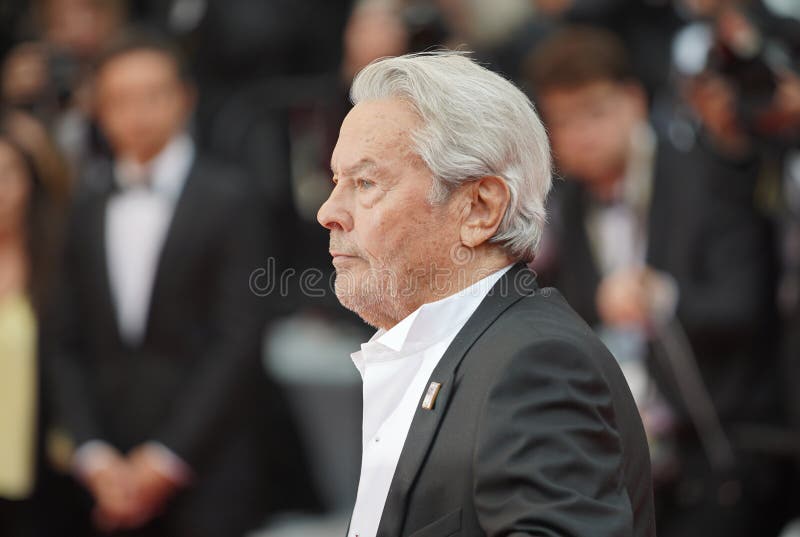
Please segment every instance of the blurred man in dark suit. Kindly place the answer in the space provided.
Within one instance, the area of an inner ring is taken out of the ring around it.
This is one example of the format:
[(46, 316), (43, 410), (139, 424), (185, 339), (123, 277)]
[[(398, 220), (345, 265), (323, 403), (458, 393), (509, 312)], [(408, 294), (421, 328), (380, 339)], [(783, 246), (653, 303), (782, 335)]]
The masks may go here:
[(265, 487), (264, 463), (287, 464), (261, 443), (265, 426), (275, 437), (284, 436), (263, 412), (267, 408), (279, 421), (286, 418), (268, 402), (259, 357), (260, 334), (266, 319), (264, 304), (249, 289), (249, 274), (266, 261), (268, 243), (257, 194), (239, 171), (199, 154), (185, 128), (195, 100), (176, 53), (160, 39), (143, 34), (124, 36), (100, 59), (96, 74), (96, 114), (113, 151), (113, 160), (92, 166), (82, 183), (68, 233), (60, 295), (52, 324), (54, 345), (46, 351), (59, 419), (77, 447), (72, 460), (73, 469), (94, 500), (94, 526), (107, 532), (128, 531), (147, 536), (238, 536), (259, 522), (271, 506)]
[(652, 442), (660, 536), (769, 535), (769, 524), (780, 526), (773, 499), (780, 497), (779, 474), (773, 461), (747, 452), (759, 438), (745, 432), (748, 425), (778, 422), (781, 416), (775, 350), (775, 330), (773, 245), (765, 219), (758, 214), (753, 201), (758, 165), (750, 157), (720, 152), (718, 143), (701, 130), (679, 147), (676, 136), (660, 138), (648, 122), (646, 99), (641, 85), (632, 75), (622, 43), (603, 30), (569, 27), (544, 42), (532, 56), (529, 75), (550, 131), (560, 172), (566, 177), (555, 197), (552, 235), (554, 267), (545, 267), (573, 307), (595, 328), (621, 362), (639, 404)]

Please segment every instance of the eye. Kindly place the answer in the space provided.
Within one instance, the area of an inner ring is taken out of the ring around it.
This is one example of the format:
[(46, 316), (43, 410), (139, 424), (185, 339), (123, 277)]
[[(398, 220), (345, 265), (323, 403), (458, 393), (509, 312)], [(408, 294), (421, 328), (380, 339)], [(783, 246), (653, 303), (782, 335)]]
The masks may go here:
[(367, 190), (373, 187), (375, 184), (374, 182), (364, 179), (357, 179), (355, 182), (356, 188), (360, 190)]

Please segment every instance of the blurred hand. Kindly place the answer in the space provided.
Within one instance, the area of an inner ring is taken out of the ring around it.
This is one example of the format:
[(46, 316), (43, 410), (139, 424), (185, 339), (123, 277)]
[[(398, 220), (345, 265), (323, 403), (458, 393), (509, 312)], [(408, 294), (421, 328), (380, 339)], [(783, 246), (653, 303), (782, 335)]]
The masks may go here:
[(135, 501), (136, 497), (130, 466), (122, 456), (115, 452), (103, 466), (84, 475), (84, 481), (96, 502), (93, 518), (95, 524), (100, 531), (109, 532), (134, 526), (140, 517)]
[(128, 454), (136, 496), (136, 502), (140, 510), (141, 517), (140, 521), (141, 525), (151, 519), (162, 511), (169, 500), (180, 487), (180, 483), (176, 482), (161, 470), (162, 467), (157, 459), (158, 454), (146, 445), (141, 445)]
[(607, 326), (619, 326), (636, 324), (643, 325), (647, 320), (648, 309), (647, 294), (645, 283), (647, 269), (639, 267), (620, 270), (604, 278), (598, 287), (596, 294), (596, 306), (601, 319)]

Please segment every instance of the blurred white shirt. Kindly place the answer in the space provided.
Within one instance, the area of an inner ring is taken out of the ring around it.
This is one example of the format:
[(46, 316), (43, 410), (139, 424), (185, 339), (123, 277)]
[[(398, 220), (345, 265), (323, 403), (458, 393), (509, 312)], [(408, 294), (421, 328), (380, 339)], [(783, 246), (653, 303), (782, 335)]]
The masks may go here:
[(161, 252), (177, 202), (194, 159), (194, 144), (187, 135), (180, 135), (172, 140), (156, 157), (146, 164), (123, 160), (117, 161), (114, 166), (115, 178), (121, 190), (109, 200), (106, 211), (106, 249), (109, 280), (120, 333), (124, 341), (132, 345), (139, 344), (144, 335), (153, 285)]

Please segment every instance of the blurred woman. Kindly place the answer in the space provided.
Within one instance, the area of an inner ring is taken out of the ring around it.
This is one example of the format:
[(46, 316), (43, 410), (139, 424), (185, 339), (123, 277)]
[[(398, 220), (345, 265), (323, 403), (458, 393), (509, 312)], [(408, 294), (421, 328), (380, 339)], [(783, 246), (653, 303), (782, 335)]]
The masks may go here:
[(39, 418), (38, 405), (37, 312), (43, 305), (49, 272), (52, 268), (49, 257), (52, 250), (52, 232), (55, 221), (54, 207), (39, 173), (33, 155), (25, 147), (25, 142), (12, 134), (14, 122), (11, 115), (5, 113), (0, 121), (0, 439), (0, 535), (11, 537), (27, 535), (29, 531), (37, 463)]

